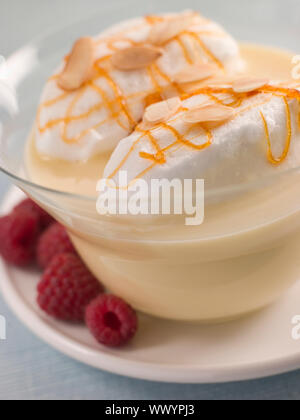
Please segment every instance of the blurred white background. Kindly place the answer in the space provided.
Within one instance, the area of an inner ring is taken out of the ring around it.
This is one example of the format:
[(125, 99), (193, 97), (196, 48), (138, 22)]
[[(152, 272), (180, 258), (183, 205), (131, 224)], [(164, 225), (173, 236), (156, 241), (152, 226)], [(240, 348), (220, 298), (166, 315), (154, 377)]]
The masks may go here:
[(157, 12), (157, 3), (161, 11), (178, 10), (189, 8), (198, 9), (204, 14), (222, 23), (232, 34), (240, 39), (250, 41), (258, 41), (262, 39), (267, 43), (300, 50), (300, 0), (294, 0), (161, 0), (160, 2), (148, 0), (0, 0), (0, 54), (6, 55), (26, 42), (40, 34), (56, 29), (93, 14), (114, 4), (114, 12), (108, 25), (112, 22), (116, 22), (124, 17), (118, 10), (118, 4), (128, 3), (127, 15), (133, 15)]

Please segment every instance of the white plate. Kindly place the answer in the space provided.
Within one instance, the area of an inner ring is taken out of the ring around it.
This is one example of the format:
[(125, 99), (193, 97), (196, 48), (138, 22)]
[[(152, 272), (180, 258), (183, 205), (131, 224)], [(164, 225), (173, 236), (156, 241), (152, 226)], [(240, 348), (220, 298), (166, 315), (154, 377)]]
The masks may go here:
[[(143, 379), (168, 382), (189, 383), (205, 383), (222, 382), (251, 379), (268, 376), (300, 368), (300, 342), (292, 339), (292, 318), (300, 312), (300, 282), (278, 303), (269, 308), (246, 319), (221, 325), (205, 326), (164, 321), (140, 315), (140, 329), (135, 339), (129, 347), (119, 350), (113, 350), (102, 347), (95, 342), (85, 327), (74, 326), (54, 321), (43, 314), (38, 308), (35, 302), (35, 290), (39, 275), (35, 272), (22, 271), (11, 267), (0, 261), (0, 288), (5, 299), (20, 320), (36, 334), (50, 345), (69, 356), (88, 365), (118, 374)], [(20, 198), (20, 194), (15, 188), (7, 196), (2, 207), (2, 211), (6, 211)]]

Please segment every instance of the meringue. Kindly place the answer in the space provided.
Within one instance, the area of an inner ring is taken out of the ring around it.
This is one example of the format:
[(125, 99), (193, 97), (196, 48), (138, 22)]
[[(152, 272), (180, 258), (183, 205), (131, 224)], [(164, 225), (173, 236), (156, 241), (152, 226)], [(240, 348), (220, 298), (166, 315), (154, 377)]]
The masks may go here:
[[(240, 55), (238, 43), (218, 25), (193, 12), (185, 12), (178, 15), (166, 15), (159, 17), (152, 16), (128, 21), (115, 26), (95, 38), (95, 55), (94, 74), (81, 88), (74, 91), (66, 91), (60, 88), (58, 80), (65, 67), (64, 62), (48, 81), (43, 92), (36, 120), (35, 141), (37, 152), (48, 157), (71, 161), (86, 161), (97, 154), (112, 151), (121, 139), (128, 136), (141, 120), (146, 106), (154, 98), (164, 99), (163, 96), (165, 88), (178, 92), (178, 88), (172, 78), (189, 66), (199, 62), (212, 64), (217, 71), (233, 74), (243, 70), (243, 62)], [(164, 53), (155, 62), (146, 68), (124, 71), (114, 67), (112, 57), (121, 50), (136, 46), (149, 44), (154, 29), (159, 25), (176, 20), (184, 21), (188, 16), (189, 28), (183, 26), (180, 34), (168, 40), (160, 47)]]
[[(284, 88), (274, 82), (250, 94), (237, 94), (232, 89), (204, 88), (182, 100), (182, 108), (169, 119), (148, 129), (139, 126), (131, 135), (120, 142), (111, 157), (104, 171), (104, 178), (111, 179), (117, 184), (119, 171), (126, 171), (129, 183), (142, 177), (146, 181), (153, 179), (204, 179), (206, 188), (219, 188), (224, 186), (241, 184), (271, 174), (275, 171), (288, 169), (300, 165), (299, 91), (290, 87)], [(201, 111), (202, 105), (204, 114), (208, 115), (207, 120), (198, 123), (188, 119), (186, 115), (195, 109)], [(218, 117), (219, 108), (231, 110), (219, 123), (214, 122), (211, 114), (214, 108)]]

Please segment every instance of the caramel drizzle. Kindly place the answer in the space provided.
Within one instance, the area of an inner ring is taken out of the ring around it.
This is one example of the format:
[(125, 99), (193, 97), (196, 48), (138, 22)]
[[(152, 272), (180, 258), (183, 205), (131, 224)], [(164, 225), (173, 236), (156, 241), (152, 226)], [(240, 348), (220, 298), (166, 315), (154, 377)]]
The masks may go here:
[(140, 157), (151, 160), (159, 164), (163, 164), (167, 161), (166, 157), (165, 152), (171, 150), (174, 146), (179, 145), (183, 145), (187, 146), (196, 150), (202, 150), (208, 147), (212, 144), (213, 137), (210, 130), (206, 129), (202, 126), (201, 127), (206, 133), (207, 138), (207, 142), (200, 145), (196, 145), (186, 138), (187, 134), (188, 134), (189, 130), (184, 134), (186, 135), (181, 135), (174, 127), (165, 123), (161, 123), (161, 128), (170, 131), (173, 136), (176, 140), (168, 146), (162, 149), (160, 149), (159, 145), (156, 139), (151, 135), (150, 136), (149, 137), (149, 132), (145, 132), (145, 134), (149, 139), (151, 137), (151, 142), (157, 151), (156, 155), (143, 152), (140, 152)]
[(174, 39), (179, 45), (182, 50), (184, 56), (188, 64), (192, 65), (194, 62), (193, 58), (190, 56), (189, 52), (186, 47), (183, 40), (182, 40), (181, 36), (185, 34), (184, 33), (179, 35), (175, 38)]
[(153, 155), (149, 155), (151, 154), (144, 153), (144, 158), (152, 159), (156, 162), (160, 164), (162, 164), (166, 163), (166, 160), (163, 151), (160, 147), (159, 143), (158, 142), (152, 134), (150, 130), (144, 130), (137, 127), (136, 131), (141, 131), (148, 139), (156, 151), (157, 152)]
[[(128, 101), (132, 96), (126, 97), (104, 66), (111, 58), (113, 54), (109, 54), (95, 61), (95, 74), (90, 81), (85, 84), (78, 92), (74, 93), (65, 92), (53, 99), (46, 101), (39, 106), (37, 114), (37, 128), (41, 134), (61, 124), (62, 125), (61, 136), (65, 143), (70, 144), (79, 142), (91, 130), (96, 129), (108, 122), (109, 118), (104, 120), (90, 128), (82, 131), (77, 137), (68, 137), (68, 128), (71, 123), (88, 118), (94, 113), (99, 112), (105, 105), (110, 114), (110, 119), (114, 119), (123, 130), (127, 131), (131, 131), (136, 127), (137, 123), (131, 113)], [(162, 79), (170, 86), (176, 89), (181, 95), (183, 91), (179, 86), (172, 82), (171, 78), (161, 70), (158, 64), (152, 64), (147, 70), (149, 76), (153, 86), (151, 90), (145, 94), (154, 95), (161, 99), (160, 95), (164, 88), (158, 81), (158, 77)], [(193, 60), (182, 38), (183, 35), (192, 36), (196, 38), (198, 43), (209, 59), (214, 62), (220, 67), (224, 65), (217, 59), (205, 45), (196, 33), (186, 31), (165, 43), (166, 45), (174, 41), (178, 43), (188, 64), (193, 64)], [(70, 97), (70, 95), (74, 95), (64, 117), (55, 119), (48, 121), (43, 127), (40, 122), (42, 110), (52, 106)], [(78, 115), (74, 115), (74, 110), (77, 104), (88, 89), (91, 89), (98, 93), (102, 101), (92, 106), (85, 112)], [(126, 42), (132, 45), (137, 45), (136, 42), (126, 37), (126, 32), (134, 30), (132, 27), (122, 33), (123, 38), (119, 39), (114, 37), (110, 39), (101, 39), (96, 42), (97, 44), (104, 43), (114, 52), (118, 50), (115, 44), (117, 42)], [(114, 95), (114, 100), (110, 100), (107, 95), (95, 82), (101, 78), (106, 80)], [(145, 19), (148, 24), (152, 25), (163, 20), (163, 17), (153, 16), (147, 16)], [(128, 122), (128, 126), (120, 119), (121, 115), (125, 116)], [(48, 80), (55, 81), (59, 75), (54, 75)], [(144, 92), (134, 93), (134, 96), (138, 98)], [(142, 23), (135, 27), (143, 27)]]
[(222, 70), (224, 70), (224, 66), (222, 62), (215, 56), (201, 39), (199, 35), (200, 34), (194, 33), (196, 32), (185, 31), (184, 34), (186, 34), (191, 37), (198, 43), (200, 47), (208, 58), (213, 62)]
[[(191, 139), (186, 138), (193, 126), (183, 136), (171, 125), (181, 118), (181, 113), (175, 117), (168, 124), (164, 123), (159, 124), (151, 130), (143, 130), (136, 128), (142, 133), (132, 145), (130, 149), (118, 166), (108, 178), (108, 180), (112, 179), (125, 164), (139, 143), (144, 137), (148, 138), (157, 152), (153, 154), (142, 152), (139, 153), (140, 157), (152, 161), (152, 164), (134, 178), (136, 179), (131, 181), (126, 188), (129, 188), (134, 182), (142, 177), (157, 165), (161, 165), (167, 162), (167, 156), (172, 152), (176, 146), (180, 147), (185, 146), (199, 151), (208, 148), (213, 142), (213, 134), (204, 124), (198, 125), (201, 129), (205, 130), (208, 141), (200, 145), (194, 144)], [(226, 89), (222, 88), (201, 88), (196, 93), (183, 95), (185, 99), (196, 95), (203, 94), (220, 104), (225, 105), (222, 100), (216, 97), (215, 94), (225, 93), (233, 95), (234, 98), (232, 104), (233, 106), (240, 107), (246, 99), (261, 93), (270, 93), (271, 97), (265, 99), (258, 103), (250, 105), (239, 110), (236, 114), (234, 118), (252, 109), (258, 108), (270, 102), (273, 96), (278, 96), (283, 99), (285, 106), (287, 118), (287, 136), (283, 153), (279, 158), (275, 158), (272, 152), (270, 136), (267, 122), (261, 110), (259, 112), (262, 118), (266, 135), (268, 147), (267, 157), (270, 163), (277, 165), (281, 164), (287, 157), (290, 149), (292, 133), (291, 114), (288, 99), (297, 99), (300, 103), (300, 92), (294, 89), (283, 88), (279, 88), (271, 86), (266, 86), (252, 93), (237, 94), (230, 88)], [(165, 148), (161, 149), (152, 132), (161, 128), (170, 131), (176, 140)], [(194, 138), (198, 137), (197, 133)], [(185, 112), (185, 109), (180, 110)]]
[(272, 150), (271, 143), (270, 135), (268, 125), (265, 117), (262, 111), (259, 111), (262, 119), (266, 135), (267, 141), (268, 149), (267, 153), (268, 159), (272, 164), (277, 165), (281, 164), (286, 158), (288, 154), (290, 149), (292, 132), (291, 121), (291, 115), (289, 105), (286, 98), (284, 97), (283, 99), (285, 104), (287, 119), (287, 136), (284, 149), (282, 154), (279, 158), (274, 157)]
[(98, 69), (100, 76), (101, 77), (105, 78), (111, 87), (115, 95), (115, 97), (122, 110), (128, 119), (129, 125), (130, 123), (131, 128), (135, 128), (136, 122), (132, 116), (128, 106), (126, 102), (126, 98), (121, 90), (119, 86), (110, 75), (107, 71), (102, 68), (98, 67)]
[[(171, 132), (174, 137), (174, 142), (162, 149), (160, 147), (157, 140), (154, 137), (149, 130), (141, 130), (142, 132), (141, 136), (135, 141), (128, 152), (119, 165), (107, 179), (107, 184), (113, 178), (124, 165), (137, 145), (145, 136), (150, 139), (151, 143), (158, 152), (155, 154), (150, 154), (143, 152), (140, 153), (140, 156), (153, 162), (152, 164), (136, 176), (126, 187), (115, 186), (118, 189), (128, 189), (139, 179), (140, 179), (155, 167), (155, 166), (164, 164), (167, 160), (168, 153), (173, 151), (174, 147), (179, 146), (187, 146), (199, 151), (204, 149), (208, 147), (212, 144), (213, 138), (212, 134), (210, 130), (203, 127), (200, 127), (205, 131), (207, 138), (207, 142), (201, 145), (197, 145), (193, 143), (189, 140), (184, 137), (189, 133), (189, 129), (185, 135), (181, 135), (174, 127), (170, 125), (165, 123), (161, 123), (160, 126)], [(110, 187), (115, 187), (111, 184)]]
[[(147, 71), (153, 86), (153, 90), (146, 92), (138, 92), (126, 97), (104, 66), (110, 60), (112, 53), (98, 59), (95, 65), (95, 76), (76, 93), (69, 104), (65, 117), (49, 121), (44, 127), (40, 127), (40, 115), (44, 107), (50, 107), (68, 98), (71, 93), (65, 92), (56, 98), (46, 101), (39, 107), (37, 117), (38, 130), (43, 133), (59, 124), (63, 124), (61, 136), (66, 143), (76, 143), (91, 130), (97, 128), (113, 119), (125, 130), (129, 131), (135, 129), (141, 133), (119, 165), (107, 179), (112, 179), (124, 165), (138, 144), (143, 138), (147, 138), (156, 153), (139, 152), (141, 157), (152, 162), (150, 166), (140, 173), (133, 182), (142, 177), (155, 166), (165, 164), (169, 155), (175, 148), (188, 147), (199, 151), (208, 148), (213, 142), (213, 133), (202, 124), (200, 128), (206, 132), (207, 141), (199, 146), (191, 141), (199, 136), (187, 139), (190, 129), (182, 136), (171, 124), (177, 120), (175, 119), (168, 124), (162, 123), (156, 127), (170, 131), (174, 138), (174, 142), (164, 148), (161, 147), (150, 130), (144, 130), (140, 128), (132, 115), (128, 105), (128, 100), (132, 97), (149, 94), (154, 102), (162, 99), (161, 94), (165, 86), (161, 86), (157, 77), (164, 80), (168, 85), (177, 89), (183, 100), (199, 94), (204, 94), (213, 101), (220, 104), (239, 108), (247, 98), (260, 93), (270, 94), (282, 97), (285, 103), (287, 118), (287, 137), (284, 150), (281, 156), (277, 158), (272, 154), (270, 135), (268, 125), (263, 113), (259, 111), (262, 119), (266, 135), (268, 147), (267, 157), (272, 164), (277, 165), (283, 162), (289, 153), (292, 133), (291, 118), (288, 99), (297, 99), (300, 106), (300, 92), (295, 89), (290, 89), (281, 87), (265, 86), (254, 93), (240, 94), (235, 94), (232, 89), (203, 87), (192, 93), (186, 93), (177, 85), (173, 83), (169, 76), (162, 71), (157, 63), (150, 65)], [(194, 39), (209, 60), (214, 62), (220, 69), (224, 70), (223, 64), (214, 56), (201, 39), (199, 33), (185, 31), (170, 40), (166, 44), (174, 41), (178, 43), (188, 64), (193, 64), (193, 60), (181, 36), (188, 36)], [(109, 110), (109, 117), (90, 128), (82, 131), (76, 138), (68, 138), (68, 127), (70, 123), (87, 118), (104, 107)], [(86, 112), (79, 115), (73, 114), (76, 105), (87, 89), (92, 89), (99, 94), (101, 101), (91, 107)], [(99, 40), (98, 42), (107, 42), (111, 51), (117, 51), (116, 42), (126, 42), (133, 46), (137, 43), (125, 37), (121, 39)], [(100, 78), (105, 79), (114, 94), (114, 100), (110, 99), (105, 91), (95, 83)], [(222, 94), (231, 94), (233, 98), (231, 103), (226, 103), (215, 95)], [(261, 103), (248, 107), (237, 112), (236, 116), (252, 108), (267, 103), (270, 99)], [(159, 17), (147, 17), (146, 21), (151, 25), (163, 19)], [(128, 126), (119, 118), (123, 115), (127, 118)], [(55, 81), (59, 75), (54, 75), (49, 79)], [(300, 111), (298, 120), (300, 128)]]

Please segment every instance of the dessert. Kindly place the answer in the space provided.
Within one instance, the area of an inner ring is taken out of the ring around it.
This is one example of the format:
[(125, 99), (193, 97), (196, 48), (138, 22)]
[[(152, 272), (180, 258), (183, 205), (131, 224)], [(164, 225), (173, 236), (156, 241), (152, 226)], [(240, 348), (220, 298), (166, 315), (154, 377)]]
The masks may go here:
[[(292, 85), (283, 87), (267, 81), (259, 82), (255, 79), (249, 78), (246, 85), (244, 78), (241, 83), (238, 78), (235, 83), (219, 87), (213, 84), (195, 90), (182, 96), (181, 101), (171, 114), (162, 115), (161, 106), (162, 102), (151, 106), (157, 109), (162, 121), (152, 121), (152, 125), (146, 129), (139, 125), (130, 136), (122, 140), (115, 149), (104, 171), (104, 178), (114, 180), (118, 186), (118, 171), (126, 171), (128, 175), (128, 183), (140, 178), (143, 173), (143, 179), (205, 179), (207, 188), (216, 188), (228, 185), (240, 184), (274, 172), (274, 167), (281, 164), (283, 168), (296, 167), (300, 162), (299, 124), (299, 109), (300, 93)], [(217, 123), (211, 127), (210, 123)]]
[[(78, 195), (36, 198), (67, 226), (76, 249), (93, 273), (114, 293), (124, 298), (136, 309), (165, 318), (210, 322), (235, 318), (263, 307), (277, 299), (298, 277), (299, 234), (298, 194), (299, 138), (299, 87), (290, 78), (291, 54), (271, 48), (244, 44), (240, 45), (218, 25), (193, 12), (185, 12), (177, 15), (150, 16), (118, 25), (95, 38), (82, 38), (76, 42), (64, 62), (46, 84), (26, 152), (26, 171), (30, 180), (46, 187)], [(205, 179), (205, 220), (201, 226), (185, 226), (181, 219), (172, 215), (154, 218), (101, 216), (96, 210), (96, 185), (101, 177), (119, 187), (118, 180), (121, 171), (126, 171), (129, 185), (140, 179), (148, 183), (153, 179)]]
[[(39, 154), (70, 161), (84, 161), (101, 152), (112, 151), (119, 141), (131, 132), (135, 126), (141, 119), (146, 105), (178, 90), (172, 81), (174, 77), (188, 66), (204, 60), (210, 62), (212, 67), (222, 71), (235, 72), (242, 69), (237, 43), (217, 25), (206, 20), (196, 13), (187, 12), (177, 16), (148, 17), (118, 25), (95, 39), (83, 38), (76, 42), (70, 55), (48, 82), (44, 90), (37, 115), (35, 134), (35, 145)], [(164, 35), (163, 39), (160, 30)]]

